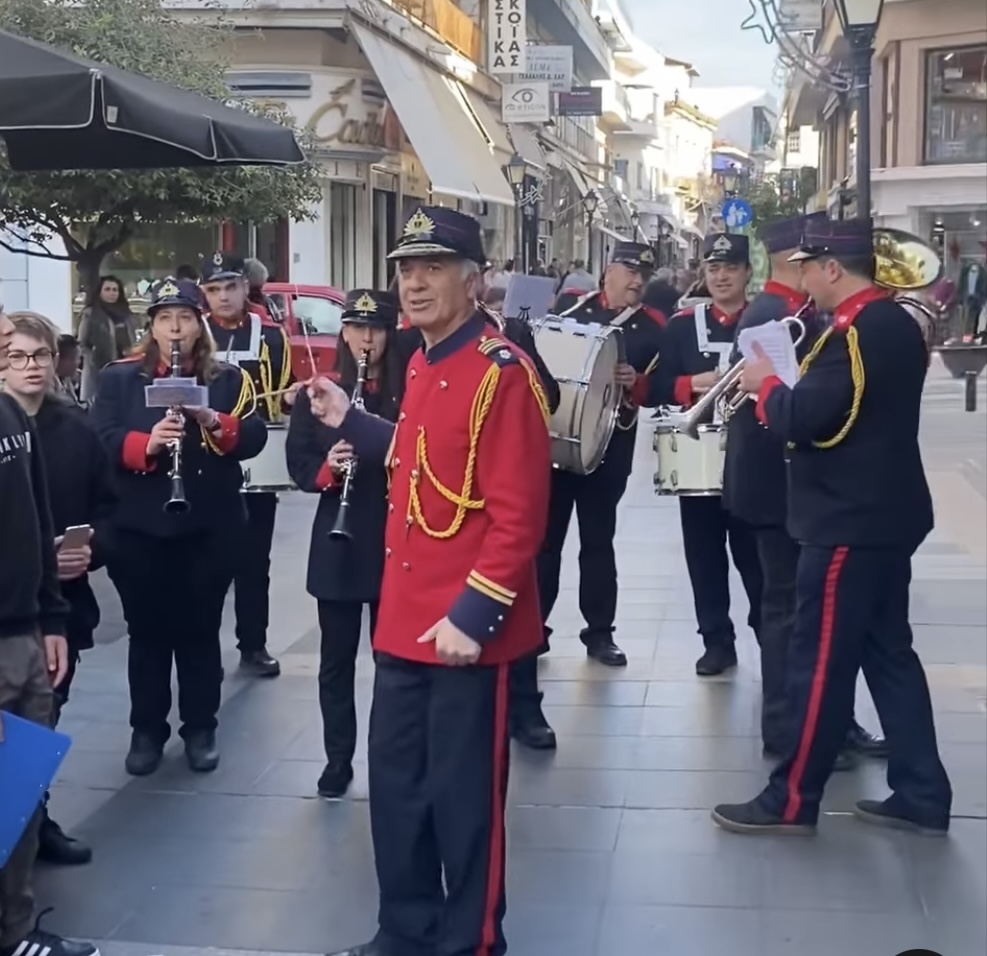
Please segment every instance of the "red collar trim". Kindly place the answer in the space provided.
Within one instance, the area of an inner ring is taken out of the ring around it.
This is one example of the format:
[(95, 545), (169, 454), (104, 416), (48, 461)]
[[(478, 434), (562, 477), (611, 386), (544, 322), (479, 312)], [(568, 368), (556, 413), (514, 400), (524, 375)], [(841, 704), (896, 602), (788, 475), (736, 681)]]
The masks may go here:
[(764, 287), (764, 293), (784, 299), (790, 314), (794, 314), (806, 305), (809, 300), (809, 296), (790, 287), (782, 283), (772, 280), (768, 280)]
[(869, 286), (843, 301), (836, 309), (834, 313), (834, 327), (839, 330), (845, 330), (852, 326), (862, 310), (868, 305), (874, 302), (887, 299), (891, 293), (876, 286)]
[(740, 309), (733, 313), (727, 313), (711, 302), (709, 311), (717, 322), (722, 326), (729, 327), (733, 325), (737, 322), (747, 306), (746, 302)]
[(210, 313), (207, 318), (210, 322), (215, 323), (218, 327), (228, 331), (234, 331), (240, 329), (246, 324), (249, 317), (249, 312), (243, 315), (234, 321), (224, 320)]

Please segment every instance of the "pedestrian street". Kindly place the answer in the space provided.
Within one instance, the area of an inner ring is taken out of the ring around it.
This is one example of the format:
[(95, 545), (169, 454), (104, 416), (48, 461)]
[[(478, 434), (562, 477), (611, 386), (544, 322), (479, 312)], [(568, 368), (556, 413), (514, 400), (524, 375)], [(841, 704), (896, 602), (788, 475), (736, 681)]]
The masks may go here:
[[(511, 956), (891, 956), (921, 946), (946, 956), (970, 956), (987, 950), (987, 479), (987, 412), (963, 413), (963, 389), (935, 363), (930, 377), (922, 447), (937, 510), (937, 528), (915, 559), (911, 610), (916, 642), (931, 684), (941, 751), (955, 790), (951, 835), (942, 841), (868, 828), (848, 814), (856, 798), (885, 795), (882, 764), (872, 763), (832, 778), (816, 838), (747, 838), (720, 831), (708, 818), (715, 802), (749, 799), (762, 787), (768, 769), (759, 748), (757, 652), (735, 580), (740, 667), (725, 679), (699, 680), (692, 669), (699, 650), (674, 500), (652, 494), (651, 428), (641, 427), (634, 475), (621, 508), (617, 544), (621, 586), (617, 638), (630, 660), (625, 670), (589, 663), (576, 636), (576, 541), (569, 542), (551, 652), (541, 665), (547, 716), (560, 737), (556, 755), (514, 750), (510, 796), (507, 931)], [(365, 650), (357, 671), (362, 731), (354, 787), (342, 802), (320, 801), (314, 790), (324, 762), (316, 688), (318, 641), (314, 601), (304, 592), (304, 569), (314, 498), (286, 494), (279, 512), (272, 581), (270, 648), (281, 660), (284, 674), (274, 681), (246, 680), (237, 674), (231, 608), (224, 637), (226, 677), (220, 723), (223, 762), (213, 775), (191, 775), (174, 740), (158, 774), (128, 779), (122, 766), (129, 739), (125, 633), (116, 598), (101, 575), (98, 584), (105, 615), (96, 650), (86, 654), (61, 726), (75, 739), (52, 797), (52, 814), (70, 832), (92, 843), (95, 861), (85, 868), (38, 871), (38, 906), (54, 906), (50, 924), (60, 932), (98, 941), (103, 956), (236, 956), (246, 953), (320, 954), (371, 937), (375, 926), (376, 892), (368, 819), (365, 748), (373, 662)], [(863, 688), (856, 716), (872, 732), (880, 727)]]

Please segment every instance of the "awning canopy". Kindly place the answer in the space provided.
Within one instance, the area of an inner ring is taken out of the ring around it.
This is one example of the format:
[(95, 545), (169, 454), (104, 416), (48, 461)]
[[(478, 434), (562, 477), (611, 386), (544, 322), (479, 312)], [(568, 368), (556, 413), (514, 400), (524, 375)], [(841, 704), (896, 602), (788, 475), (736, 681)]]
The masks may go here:
[(541, 147), (534, 131), (522, 124), (509, 124), (507, 130), (513, 145), (513, 149), (525, 160), (526, 164), (536, 172), (546, 169), (549, 164), (545, 152)]
[(493, 146), (496, 153), (500, 154), (497, 158), (501, 164), (507, 163), (514, 150), (508, 135), (507, 127), (498, 119), (493, 109), (481, 95), (467, 86), (459, 84), (469, 108), (482, 131)]
[(396, 44), (354, 21), (352, 29), (429, 178), (434, 192), (462, 199), (513, 206), (514, 198), (511, 189), (487, 139), (470, 114), (465, 91), (457, 81), (441, 73)]

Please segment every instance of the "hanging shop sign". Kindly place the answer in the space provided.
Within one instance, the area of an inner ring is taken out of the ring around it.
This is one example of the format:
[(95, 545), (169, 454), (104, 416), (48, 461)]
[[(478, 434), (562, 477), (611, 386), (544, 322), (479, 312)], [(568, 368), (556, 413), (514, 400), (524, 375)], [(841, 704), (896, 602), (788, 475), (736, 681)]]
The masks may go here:
[(488, 48), (488, 73), (497, 75), (523, 73), (527, 71), (527, 51), (526, 0), (488, 0), (488, 21), (487, 26)]

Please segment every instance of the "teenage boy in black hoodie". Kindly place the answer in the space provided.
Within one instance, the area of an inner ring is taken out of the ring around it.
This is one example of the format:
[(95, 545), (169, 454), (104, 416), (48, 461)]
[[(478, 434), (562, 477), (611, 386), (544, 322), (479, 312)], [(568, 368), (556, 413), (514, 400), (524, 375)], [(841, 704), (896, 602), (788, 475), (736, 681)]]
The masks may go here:
[[(53, 526), (47, 503), (46, 480), (33, 426), (14, 400), (0, 392), (0, 528), (4, 537), (0, 554), (0, 709), (46, 726), (51, 726), (55, 688), (65, 679), (68, 663), (65, 632), (68, 610), (59, 590)], [(0, 956), (23, 956), (46, 953), (50, 956), (99, 956), (91, 944), (69, 941), (34, 926), (31, 886), (38, 841), (40, 813), (36, 814), (0, 874)], [(14, 328), (0, 306), (0, 376), (6, 371), (8, 344)]]

